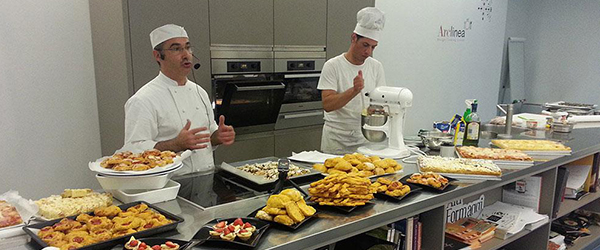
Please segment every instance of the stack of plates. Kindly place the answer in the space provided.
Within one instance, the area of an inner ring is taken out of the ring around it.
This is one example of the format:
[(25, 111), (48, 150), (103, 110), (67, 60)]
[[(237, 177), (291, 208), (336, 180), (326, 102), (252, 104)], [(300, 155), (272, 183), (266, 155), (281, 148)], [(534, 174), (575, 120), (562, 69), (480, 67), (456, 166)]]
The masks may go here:
[(89, 164), (89, 169), (92, 171), (97, 173), (96, 177), (103, 189), (107, 191), (114, 190), (125, 190), (156, 189), (164, 188), (173, 173), (183, 167), (183, 160), (191, 155), (191, 151), (186, 151), (173, 159), (173, 163), (143, 171), (117, 171), (101, 167), (100, 164), (102, 161), (111, 156), (103, 157)]

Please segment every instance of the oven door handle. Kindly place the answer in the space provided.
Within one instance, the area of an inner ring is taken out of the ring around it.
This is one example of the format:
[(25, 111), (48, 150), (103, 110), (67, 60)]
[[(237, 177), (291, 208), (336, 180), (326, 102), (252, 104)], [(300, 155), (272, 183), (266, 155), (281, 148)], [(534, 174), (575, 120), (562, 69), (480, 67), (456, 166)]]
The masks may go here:
[(315, 73), (311, 74), (306, 74), (288, 75), (289, 74), (284, 75), (285, 80), (286, 79), (303, 78), (307, 78), (320, 77), (321, 74), (319, 73)]
[(254, 86), (250, 86), (240, 87), (236, 85), (237, 91), (246, 91), (263, 90), (269, 90), (280, 89), (284, 89), (285, 87), (286, 86), (282, 83), (279, 84), (281, 85), (272, 85)]
[(314, 116), (321, 116), (323, 115), (323, 111), (317, 111), (313, 112), (309, 112), (292, 114), (284, 114), (283, 117), (285, 119), (290, 119), (307, 117)]

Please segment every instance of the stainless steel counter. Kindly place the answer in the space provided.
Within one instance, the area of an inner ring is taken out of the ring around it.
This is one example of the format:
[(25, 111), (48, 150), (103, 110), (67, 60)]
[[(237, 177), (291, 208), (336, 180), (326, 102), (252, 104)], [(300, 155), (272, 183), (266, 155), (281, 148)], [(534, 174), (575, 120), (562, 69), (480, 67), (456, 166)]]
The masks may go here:
[[(456, 189), (440, 194), (421, 192), (408, 197), (400, 202), (395, 202), (376, 199), (372, 199), (373, 205), (360, 208), (349, 214), (321, 210), (317, 218), (293, 232), (279, 230), (273, 227), (269, 230), (255, 249), (312, 249), (330, 244), (390, 223), (443, 206), (450, 201), (470, 196), (503, 186), (521, 178), (539, 173), (589, 155), (600, 152), (600, 129), (579, 129), (573, 131), (563, 143), (571, 147), (573, 151), (572, 155), (558, 158), (545, 162), (538, 162), (533, 166), (526, 169), (508, 172), (504, 173), (500, 181), (486, 181), (460, 182)], [(170, 232), (161, 236), (187, 240), (191, 239), (198, 229), (208, 222), (216, 218), (243, 217), (255, 210), (265, 205), (268, 195), (262, 194), (255, 197), (240, 200), (204, 209), (182, 198), (155, 205), (182, 217), (186, 220), (177, 227), (177, 231)], [(413, 164), (404, 164), (404, 173), (396, 175), (399, 177), (415, 172), (417, 167)], [(482, 140), (480, 146), (486, 145), (490, 141)], [(195, 249), (211, 249), (206, 246), (201, 246)], [(528, 138), (525, 134), (514, 138)], [(547, 133), (546, 137), (551, 139), (553, 134)]]

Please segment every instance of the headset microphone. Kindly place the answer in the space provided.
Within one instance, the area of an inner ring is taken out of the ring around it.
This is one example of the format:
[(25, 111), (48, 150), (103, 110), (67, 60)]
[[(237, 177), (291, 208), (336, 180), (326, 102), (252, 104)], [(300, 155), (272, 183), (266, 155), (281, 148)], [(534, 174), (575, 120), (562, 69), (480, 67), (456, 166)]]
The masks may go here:
[[(195, 70), (196, 68), (196, 70), (200, 68), (201, 64), (199, 63), (197, 63), (193, 66)], [(192, 56), (198, 60), (199, 62), (200, 59), (196, 57), (196, 56), (192, 54)]]

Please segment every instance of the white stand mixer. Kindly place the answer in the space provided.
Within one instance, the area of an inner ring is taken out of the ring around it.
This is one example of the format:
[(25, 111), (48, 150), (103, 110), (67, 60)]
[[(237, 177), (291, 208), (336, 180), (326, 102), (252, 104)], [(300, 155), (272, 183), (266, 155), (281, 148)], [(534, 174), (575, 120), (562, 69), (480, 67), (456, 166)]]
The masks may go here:
[[(413, 93), (407, 88), (382, 86), (376, 88), (371, 92), (366, 95), (370, 98), (370, 104), (368, 113), (363, 115), (365, 119), (363, 121), (363, 134), (367, 140), (378, 142), (383, 140), (372, 139), (368, 137), (369, 131), (379, 131), (385, 134), (388, 139), (387, 145), (380, 143), (372, 143), (358, 148), (358, 152), (367, 155), (373, 155), (385, 158), (391, 158), (395, 159), (409, 156), (412, 153), (404, 143), (403, 134), (404, 118), (407, 108), (412, 106)], [(368, 122), (370, 117), (374, 117), (373, 111), (375, 109), (379, 116), (384, 115), (384, 124), (380, 126), (371, 126)]]

